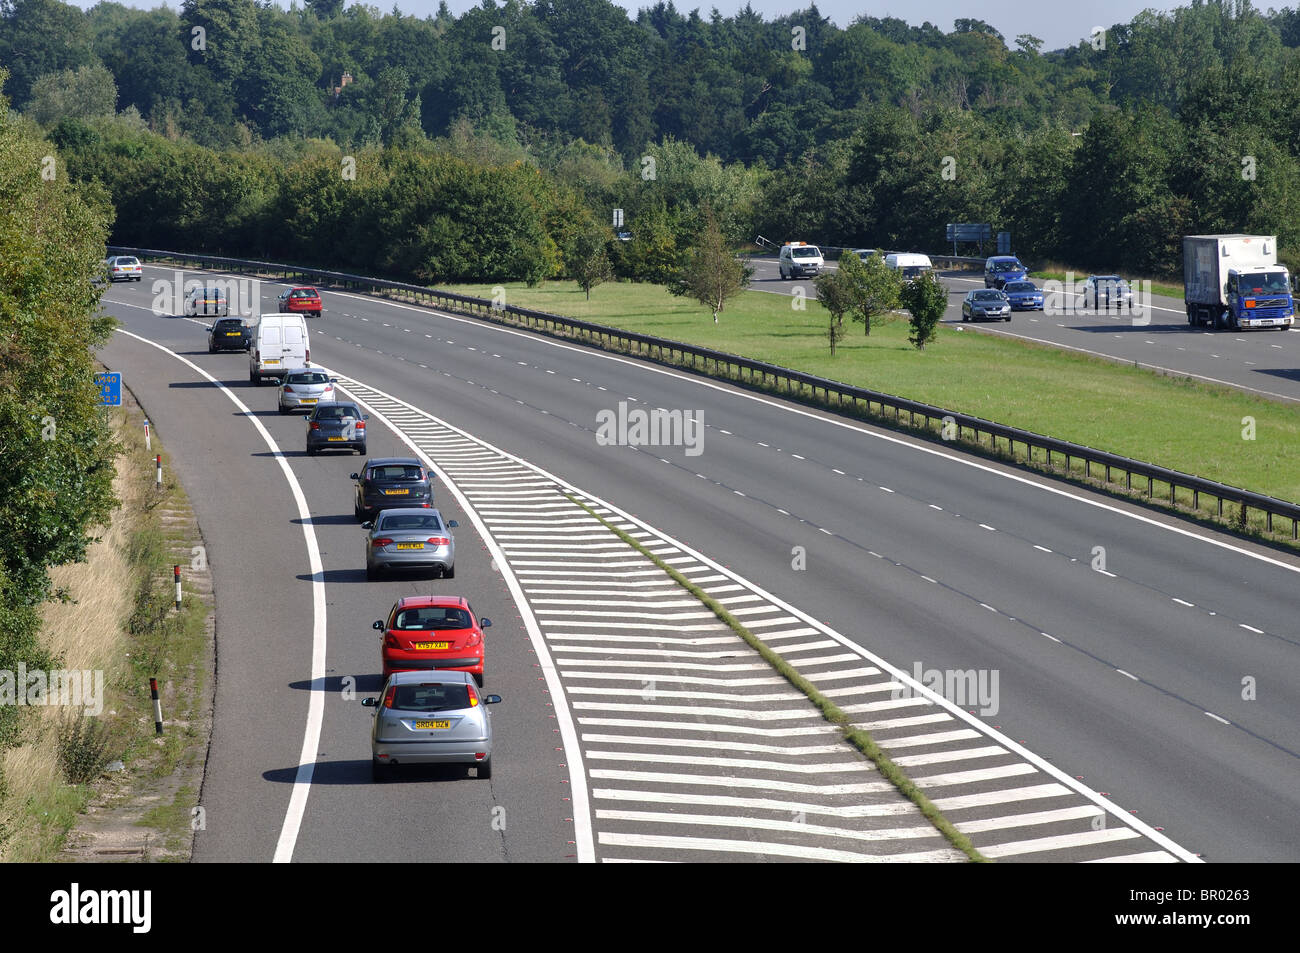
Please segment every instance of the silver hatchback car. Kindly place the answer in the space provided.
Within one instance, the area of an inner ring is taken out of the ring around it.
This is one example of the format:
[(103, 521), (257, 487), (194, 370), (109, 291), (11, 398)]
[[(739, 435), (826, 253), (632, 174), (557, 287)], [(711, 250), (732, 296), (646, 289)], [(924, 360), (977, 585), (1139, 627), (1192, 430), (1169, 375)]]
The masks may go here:
[(372, 778), (377, 781), (389, 780), (394, 766), (417, 764), (460, 764), (476, 766), (478, 779), (490, 779), (492, 770), (492, 725), (487, 706), (501, 702), (500, 695), (480, 695), (472, 675), (462, 672), (407, 671), (394, 673), (388, 680), (381, 697), (362, 698), (362, 706), (376, 708), (372, 729)]
[(335, 384), (338, 378), (332, 378), (322, 372), (314, 370), (288, 371), (280, 384), (278, 403), (281, 415), (303, 408), (309, 409), (322, 401), (335, 401)]
[(381, 510), (373, 521), (362, 522), (362, 528), (367, 530), (366, 543), (366, 579), (374, 580), (386, 569), (415, 569), (436, 570), (444, 578), (455, 578), (455, 542), (451, 529), (458, 527), (457, 520), (444, 521), (438, 509), (407, 507)]

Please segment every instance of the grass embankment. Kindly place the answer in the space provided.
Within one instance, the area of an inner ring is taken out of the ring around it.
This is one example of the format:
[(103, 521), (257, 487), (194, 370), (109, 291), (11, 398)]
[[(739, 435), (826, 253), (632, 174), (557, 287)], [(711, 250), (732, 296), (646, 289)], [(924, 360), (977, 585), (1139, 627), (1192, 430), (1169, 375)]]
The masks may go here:
[(951, 845), (975, 862), (988, 862), (967, 837), (954, 826), (904, 772), (879, 746), (867, 731), (854, 726), (849, 716), (827, 697), (793, 665), (765, 643), (720, 603), (636, 539), (601, 516), (583, 501), (566, 493), (567, 498), (648, 559), (697, 599), (746, 643), (820, 711), (825, 719), (837, 727), (846, 741), (873, 762), (882, 775), (905, 797), (912, 801), (921, 813)]
[[(81, 563), (56, 568), (51, 575), (71, 599), (46, 605), (42, 633), (60, 668), (102, 670), (105, 684), (100, 715), (87, 714), (84, 707), (31, 707), (21, 744), (0, 754), (0, 861), (44, 862), (57, 860), (188, 859), (192, 842), (191, 810), (196, 804), (209, 733), (211, 649), (208, 571), (192, 568), (193, 547), (201, 544), (185, 494), (169, 476), (169, 461), (155, 434), (152, 452), (145, 453), (141, 410), (126, 392), (123, 407), (110, 410), (117, 439), (123, 446), (113, 487), (122, 504)], [(156, 738), (148, 679), (158, 677), (166, 729), (164, 737)], [(175, 610), (172, 564), (181, 564), (185, 595), (181, 611)], [(164, 487), (155, 488), (151, 453), (164, 455)], [(124, 770), (104, 773), (112, 760), (124, 761)]]
[[(748, 291), (728, 305), (716, 327), (702, 307), (650, 284), (612, 283), (595, 287), (589, 303), (574, 283), (557, 281), (534, 288), (507, 284), (507, 302), (726, 351), (977, 416), (1289, 500), (1300, 500), (1300, 414), (1292, 407), (1221, 386), (1161, 375), (1054, 348), (941, 326), (937, 340), (920, 353), (908, 343), (906, 318), (894, 317), (873, 328), (868, 338), (856, 324), (831, 358), (824, 333), (826, 313), (814, 299), (797, 311), (788, 297)], [(491, 288), (474, 284), (449, 289), (491, 298)], [(1254, 439), (1242, 439), (1247, 416), (1254, 419)]]

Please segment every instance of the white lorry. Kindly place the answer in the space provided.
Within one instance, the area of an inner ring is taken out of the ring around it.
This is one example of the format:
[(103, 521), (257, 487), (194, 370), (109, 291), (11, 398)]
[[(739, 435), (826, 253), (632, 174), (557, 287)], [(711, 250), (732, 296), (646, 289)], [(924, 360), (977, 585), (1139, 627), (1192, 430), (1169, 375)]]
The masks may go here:
[(1183, 240), (1185, 297), (1188, 324), (1194, 326), (1209, 325), (1216, 329), (1278, 328), (1285, 329), (1294, 323), (1294, 305), (1288, 270), (1278, 263), (1276, 236), (1229, 235), (1186, 235)]

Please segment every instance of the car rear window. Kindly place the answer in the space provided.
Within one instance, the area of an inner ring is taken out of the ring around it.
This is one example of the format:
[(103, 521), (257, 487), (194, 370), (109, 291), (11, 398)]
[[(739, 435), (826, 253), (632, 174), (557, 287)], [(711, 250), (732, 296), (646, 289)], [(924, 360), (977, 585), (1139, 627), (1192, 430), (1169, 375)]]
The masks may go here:
[(469, 612), (463, 608), (434, 606), (409, 609), (399, 611), (395, 620), (394, 629), (406, 631), (419, 631), (443, 629), (465, 629), (473, 626)]
[(317, 296), (317, 294), (314, 290), (304, 289), (296, 289), (291, 292), (291, 297), (300, 298), (313, 298)]
[(1005, 285), (1006, 291), (1025, 292), (1032, 292), (1038, 289), (1030, 282), (1011, 282)]
[(340, 419), (348, 417), (360, 418), (360, 414), (354, 406), (348, 405), (336, 405), (323, 407), (318, 405), (314, 415), (318, 419)]
[(396, 685), (392, 709), (406, 711), (429, 712), (465, 709), (470, 707), (468, 685), (464, 683), (441, 684), (437, 683), (423, 684)]
[(438, 518), (430, 514), (404, 514), (400, 515), (392, 515), (382, 519), (379, 528), (382, 531), (423, 530), (442, 531), (442, 525)]
[(792, 249), (792, 257), (805, 258), (813, 258), (822, 256), (818, 247), (796, 247)]
[(367, 478), (372, 481), (416, 481), (424, 479), (422, 467), (406, 465), (383, 465), (370, 468)]
[(316, 372), (308, 372), (304, 373), (293, 373), (288, 376), (289, 382), (303, 384), (321, 384), (328, 383), (328, 377), (324, 373)]

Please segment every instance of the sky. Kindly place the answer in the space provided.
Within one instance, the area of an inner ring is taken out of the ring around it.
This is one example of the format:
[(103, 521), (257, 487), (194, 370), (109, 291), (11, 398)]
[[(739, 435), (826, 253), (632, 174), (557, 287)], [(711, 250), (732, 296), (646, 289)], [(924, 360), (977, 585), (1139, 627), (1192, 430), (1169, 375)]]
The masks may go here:
[[(1044, 51), (1066, 47), (1088, 37), (1093, 27), (1127, 22), (1145, 8), (1167, 11), (1181, 5), (1190, 5), (1190, 0), (1180, 3), (1169, 0), (1089, 0), (1085, 3), (1054, 0), (858, 0), (821, 0), (817, 5), (820, 12), (842, 28), (859, 15), (895, 16), (917, 26), (928, 20), (945, 32), (951, 31), (954, 18), (964, 17), (984, 20), (1000, 32), (1013, 49), (1015, 36), (1026, 32), (1044, 40)], [(714, 6), (724, 15), (731, 15), (744, 6), (744, 0), (674, 0), (679, 11), (687, 12), (697, 7), (706, 17)], [(754, 10), (769, 20), (794, 8), (806, 8), (809, 0), (749, 0)], [(431, 15), (437, 10), (439, 0), (396, 0), (396, 6), (404, 13), (420, 17)], [(163, 5), (179, 10), (179, 2), (164, 3), (159, 0), (118, 0), (128, 6), (148, 9)], [(448, 7), (457, 15), (478, 4), (475, 0), (448, 0)], [(638, 8), (651, 5), (654, 0), (615, 0), (634, 16)], [(394, 0), (372, 0), (384, 13), (392, 9)], [(84, 9), (94, 5), (94, 0), (73, 0)], [(276, 0), (286, 8), (289, 0)], [(1270, 4), (1256, 4), (1264, 9)]]

